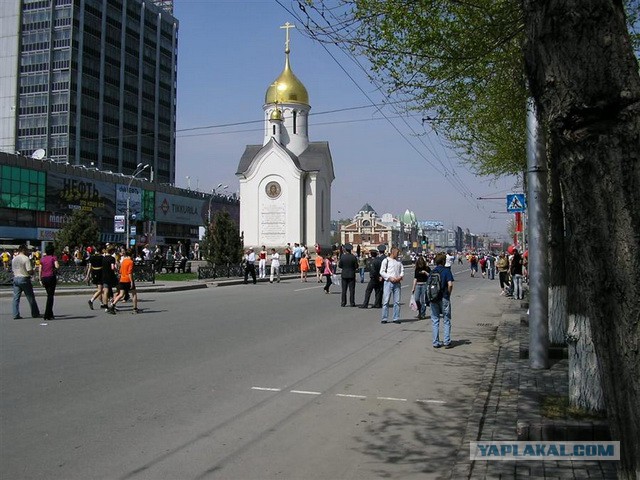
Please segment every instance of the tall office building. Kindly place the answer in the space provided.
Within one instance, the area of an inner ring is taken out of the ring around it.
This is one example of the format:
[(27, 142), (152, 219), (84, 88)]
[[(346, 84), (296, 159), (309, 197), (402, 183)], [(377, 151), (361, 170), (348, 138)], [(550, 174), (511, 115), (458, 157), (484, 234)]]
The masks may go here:
[(4, 125), (0, 128), (0, 146), (1, 150), (29, 155), (42, 148), (47, 159), (95, 167), (101, 170), (130, 174), (139, 163), (152, 165), (155, 182), (175, 183), (175, 136), (178, 21), (172, 16), (173, 2), (168, 0), (22, 0), (0, 2), (0, 46), (4, 47), (0, 59), (0, 119)]

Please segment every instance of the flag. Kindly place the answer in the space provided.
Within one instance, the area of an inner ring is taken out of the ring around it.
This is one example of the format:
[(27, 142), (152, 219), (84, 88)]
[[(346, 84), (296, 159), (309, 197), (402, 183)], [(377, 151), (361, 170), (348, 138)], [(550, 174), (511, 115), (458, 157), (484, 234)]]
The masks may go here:
[(519, 233), (523, 231), (522, 217), (522, 213), (520, 212), (516, 212), (515, 215), (515, 232)]

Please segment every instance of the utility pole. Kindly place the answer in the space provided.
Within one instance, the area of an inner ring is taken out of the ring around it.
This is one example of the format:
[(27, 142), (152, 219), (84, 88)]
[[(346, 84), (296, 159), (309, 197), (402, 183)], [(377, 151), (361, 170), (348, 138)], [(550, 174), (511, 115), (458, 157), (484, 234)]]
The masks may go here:
[(130, 190), (133, 180), (147, 168), (150, 166), (146, 164), (139, 163), (133, 173), (127, 187), (126, 208), (126, 215), (125, 219), (126, 231), (126, 249), (130, 248), (130, 239), (131, 235), (130, 228), (131, 224), (130, 219), (131, 212), (130, 211), (130, 200), (131, 194)]
[(529, 314), (529, 364), (532, 369), (549, 369), (548, 289), (547, 243), (548, 225), (548, 198), (546, 149), (544, 133), (538, 122), (536, 109), (531, 97), (528, 102), (527, 117), (527, 140), (526, 149), (527, 153), (528, 203), (529, 216), (528, 220), (529, 256), (528, 267), (530, 291)]

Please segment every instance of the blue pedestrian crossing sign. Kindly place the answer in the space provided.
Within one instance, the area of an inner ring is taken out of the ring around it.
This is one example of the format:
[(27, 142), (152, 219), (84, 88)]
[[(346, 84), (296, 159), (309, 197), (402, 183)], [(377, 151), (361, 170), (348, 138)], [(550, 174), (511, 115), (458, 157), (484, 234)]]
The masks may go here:
[(511, 213), (522, 212), (526, 211), (526, 202), (525, 193), (519, 194), (508, 194), (506, 198), (507, 204), (507, 212)]

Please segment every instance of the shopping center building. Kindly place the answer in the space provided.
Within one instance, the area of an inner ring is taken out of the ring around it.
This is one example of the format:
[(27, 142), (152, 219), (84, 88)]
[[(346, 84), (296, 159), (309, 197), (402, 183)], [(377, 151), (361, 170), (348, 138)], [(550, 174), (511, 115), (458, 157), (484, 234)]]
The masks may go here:
[(13, 245), (26, 243), (43, 248), (45, 242), (53, 241), (56, 232), (67, 222), (74, 211), (79, 210), (94, 215), (101, 232), (100, 242), (126, 243), (125, 234), (115, 221), (126, 214), (128, 199), (131, 222), (131, 239), (138, 245), (173, 245), (179, 241), (187, 245), (198, 240), (200, 228), (220, 210), (226, 210), (239, 225), (239, 199), (234, 195), (213, 195), (151, 182), (141, 176), (133, 177), (80, 166), (0, 152), (0, 245)]

